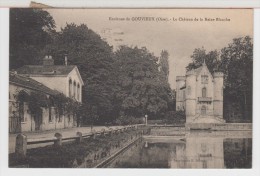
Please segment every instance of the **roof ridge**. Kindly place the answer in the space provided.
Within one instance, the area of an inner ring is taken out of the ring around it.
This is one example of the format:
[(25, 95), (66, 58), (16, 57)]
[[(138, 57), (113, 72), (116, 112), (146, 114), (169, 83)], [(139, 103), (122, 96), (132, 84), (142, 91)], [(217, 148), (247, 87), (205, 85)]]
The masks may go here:
[(42, 65), (24, 65), (24, 66), (17, 69), (18, 74), (22, 74), (39, 75), (44, 75), (49, 74), (50, 76), (50, 72), (54, 72), (51, 74), (55, 76), (58, 75), (67, 75), (74, 69), (78, 67), (75, 65), (50, 65), (46, 66)]
[[(52, 89), (45, 85), (29, 77), (18, 74), (12, 74), (12, 79), (11, 81), (9, 77), (9, 81), (19, 85), (21, 85), (30, 89), (36, 90), (52, 95), (50, 94), (54, 94), (57, 92), (53, 89)], [(9, 74), (11, 75), (10, 71)], [(29, 82), (26, 81), (29, 80)]]

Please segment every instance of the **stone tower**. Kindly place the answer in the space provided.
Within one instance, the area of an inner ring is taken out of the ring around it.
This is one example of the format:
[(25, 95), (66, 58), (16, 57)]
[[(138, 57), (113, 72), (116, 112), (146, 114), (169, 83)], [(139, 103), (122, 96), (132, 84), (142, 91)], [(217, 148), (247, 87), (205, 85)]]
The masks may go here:
[(223, 118), (223, 80), (224, 74), (221, 72), (216, 72), (213, 74), (214, 80), (214, 97), (213, 102), (214, 116), (216, 117)]
[(196, 81), (196, 75), (194, 71), (195, 70), (192, 70), (186, 73), (186, 97), (185, 101), (186, 113), (186, 123), (188, 123), (192, 121), (196, 114)]
[(184, 110), (185, 106), (185, 100), (183, 99), (184, 95), (184, 90), (182, 89), (181, 88), (185, 86), (185, 78), (186, 80), (185, 76), (177, 76), (176, 79), (176, 110)]
[[(205, 62), (199, 67), (186, 72), (186, 76), (182, 77), (178, 76), (176, 79), (177, 86), (176, 84), (176, 110), (185, 110), (186, 120), (186, 127), (191, 128), (197, 128), (196, 124), (201, 127), (205, 128), (209, 128), (208, 124), (221, 123), (225, 123), (225, 120), (223, 118), (223, 79), (224, 75), (220, 72), (216, 72), (212, 75)], [(181, 105), (184, 108), (180, 109)]]

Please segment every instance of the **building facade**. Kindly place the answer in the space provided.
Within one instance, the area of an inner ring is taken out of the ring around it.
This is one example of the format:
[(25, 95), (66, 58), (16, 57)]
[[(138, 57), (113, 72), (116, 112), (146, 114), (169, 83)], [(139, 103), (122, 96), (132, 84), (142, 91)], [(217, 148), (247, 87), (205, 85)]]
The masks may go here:
[(84, 84), (78, 69), (77, 66), (73, 65), (67, 65), (65, 61), (65, 65), (54, 65), (54, 61), (51, 56), (46, 56), (43, 60), (43, 65), (26, 65), (18, 69), (17, 72), (18, 74), (26, 76), (31, 78), (37, 81), (54, 90), (58, 91), (62, 93), (66, 96), (74, 99), (79, 102), (82, 102), (82, 87)]
[[(67, 128), (73, 127), (77, 125), (76, 114), (70, 113), (62, 114), (64, 113), (59, 113), (58, 108), (51, 102), (55, 95), (62, 94), (80, 103), (82, 102), (82, 86), (84, 85), (79, 72), (76, 66), (68, 65), (54, 65), (53, 59), (50, 57), (45, 57), (43, 61), (43, 65), (27, 65), (20, 68), (16, 71), (10, 72), (9, 77), (9, 132), (13, 133), (29, 131), (47, 130)], [(45, 101), (49, 105), (41, 107), (41, 113), (33, 116), (29, 109), (28, 98), (36, 93), (41, 101)]]
[(208, 69), (206, 63), (205, 65), (205, 61), (202, 66), (196, 69), (191, 70), (186, 72), (186, 76), (177, 76), (176, 81), (176, 110), (184, 110), (186, 115), (186, 123), (221, 123), (225, 122), (223, 119), (223, 73), (219, 72), (216, 72), (212, 75)]

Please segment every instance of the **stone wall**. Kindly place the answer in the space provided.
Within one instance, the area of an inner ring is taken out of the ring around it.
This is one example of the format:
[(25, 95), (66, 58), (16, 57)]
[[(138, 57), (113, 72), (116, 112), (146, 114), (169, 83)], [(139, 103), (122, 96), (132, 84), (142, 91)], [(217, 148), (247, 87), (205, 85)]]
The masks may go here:
[(222, 130), (227, 131), (244, 130), (252, 130), (252, 123), (207, 123), (192, 123), (194, 124), (189, 123), (191, 124), (186, 124), (185, 126), (187, 130), (194, 129), (198, 129), (206, 130), (204, 129), (213, 130), (217, 130), (221, 131)]
[(92, 132), (92, 135), (82, 135), (77, 133), (78, 137), (71, 139), (72, 140), (63, 139), (61, 134), (59, 140), (55, 141), (53, 145), (48, 146), (39, 148), (35, 148), (26, 150), (26, 136), (20, 135), (16, 136), (21, 138), (24, 140), (19, 140), (17, 144), (21, 146), (16, 149), (21, 149), (21, 151), (15, 150), (19, 153), (9, 154), (9, 167), (15, 167), (21, 165), (27, 165), (28, 167), (39, 168), (77, 168), (81, 168), (102, 167), (103, 164), (121, 152), (125, 148), (136, 141), (144, 134), (149, 134), (149, 128), (144, 126), (136, 126), (125, 127), (117, 129), (112, 129), (108, 131)]

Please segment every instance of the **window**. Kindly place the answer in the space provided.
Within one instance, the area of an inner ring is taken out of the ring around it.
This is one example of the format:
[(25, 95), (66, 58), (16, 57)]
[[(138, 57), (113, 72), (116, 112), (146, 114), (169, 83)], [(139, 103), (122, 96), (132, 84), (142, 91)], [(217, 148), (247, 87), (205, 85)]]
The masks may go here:
[(201, 115), (206, 115), (206, 106), (203, 105), (201, 108)]
[(76, 90), (77, 92), (76, 87), (76, 82), (74, 80), (73, 87), (74, 91), (73, 92), (73, 97), (76, 98)]
[(188, 86), (187, 91), (187, 95), (190, 95), (191, 93), (191, 88), (192, 87)]
[(80, 100), (80, 85), (78, 83), (77, 88), (77, 100)]
[(49, 106), (49, 122), (52, 122), (52, 111), (51, 113), (52, 109), (51, 106), (50, 108)]
[(202, 97), (207, 97), (207, 91), (205, 87), (203, 88), (202, 89)]
[(72, 97), (72, 81), (73, 80), (69, 79), (69, 97)]
[(58, 112), (56, 108), (54, 107), (50, 107), (49, 110), (49, 122), (53, 122), (53, 121), (56, 117), (57, 112)]
[(204, 84), (208, 84), (208, 75), (201, 75), (201, 83)]

